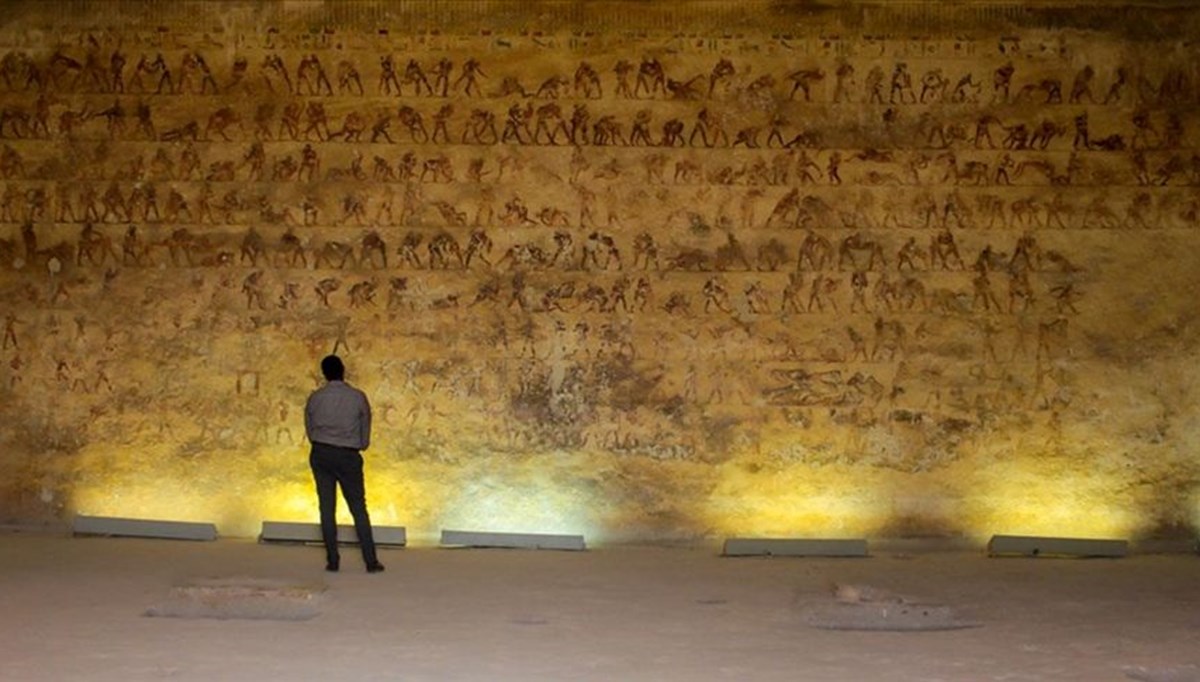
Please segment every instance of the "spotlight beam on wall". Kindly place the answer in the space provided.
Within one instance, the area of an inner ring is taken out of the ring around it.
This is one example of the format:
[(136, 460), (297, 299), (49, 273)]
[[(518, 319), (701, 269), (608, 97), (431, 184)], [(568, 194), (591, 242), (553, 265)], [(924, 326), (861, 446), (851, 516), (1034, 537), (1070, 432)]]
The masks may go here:
[(447, 546), (487, 548), (538, 549), (581, 551), (586, 549), (584, 537), (580, 535), (494, 532), (451, 530), (443, 530), (441, 536), (441, 545)]
[(121, 537), (136, 537), (201, 541), (214, 541), (217, 537), (216, 525), (212, 523), (141, 519), (76, 515), (73, 520), (72, 529), (74, 535), (83, 535)]
[(988, 555), (994, 557), (1013, 556), (1036, 557), (1078, 557), (1117, 558), (1127, 556), (1129, 543), (1125, 540), (1001, 535), (993, 535), (987, 546)]
[[(263, 543), (319, 543), (323, 541), (319, 524), (313, 523), (263, 521), (259, 541)], [(406, 528), (401, 526), (372, 525), (372, 535), (377, 546), (398, 546), (402, 547), (406, 545)], [(338, 524), (337, 529), (337, 541), (343, 544), (358, 544), (358, 538), (355, 528), (351, 525)]]

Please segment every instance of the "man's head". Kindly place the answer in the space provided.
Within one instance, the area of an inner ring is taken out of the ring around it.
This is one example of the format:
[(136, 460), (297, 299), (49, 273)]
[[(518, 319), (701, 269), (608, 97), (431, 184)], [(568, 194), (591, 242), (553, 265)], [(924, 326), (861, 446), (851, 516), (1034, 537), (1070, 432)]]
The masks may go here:
[(321, 362), (321, 368), (324, 376), (327, 381), (340, 381), (344, 380), (345, 371), (344, 364), (338, 356), (334, 355), (328, 355)]

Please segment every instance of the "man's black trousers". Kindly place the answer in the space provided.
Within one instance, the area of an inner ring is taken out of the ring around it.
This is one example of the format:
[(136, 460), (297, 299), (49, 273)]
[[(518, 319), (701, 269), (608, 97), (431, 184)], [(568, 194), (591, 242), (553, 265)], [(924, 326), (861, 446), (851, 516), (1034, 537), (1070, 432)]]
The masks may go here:
[(339, 559), (336, 522), (336, 489), (339, 485), (352, 516), (365, 563), (369, 566), (378, 562), (371, 524), (366, 506), (362, 456), (357, 450), (313, 442), (310, 457), (310, 463), (314, 476), (319, 506), (322, 537), (326, 550), (328, 563), (336, 564)]

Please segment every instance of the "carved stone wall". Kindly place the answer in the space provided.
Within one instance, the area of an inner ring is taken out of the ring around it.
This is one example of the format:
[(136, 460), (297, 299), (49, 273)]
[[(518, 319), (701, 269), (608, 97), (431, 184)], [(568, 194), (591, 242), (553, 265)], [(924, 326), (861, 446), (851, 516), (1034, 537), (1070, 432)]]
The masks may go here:
[(597, 538), (671, 538), (741, 534), (1072, 532), (1095, 535), (1192, 533), (1199, 522), (1195, 277), (1200, 177), (1197, 12), (1182, 5), (991, 4), (837, 3), (820, 8), (784, 3), (101, 3), (15, 4), (0, 33), (0, 286), (4, 309), (0, 509), (6, 520), (45, 520), (71, 511), (217, 520), (226, 532), (252, 532), (258, 519), (313, 517), (301, 409), (324, 353), (339, 352), (377, 410), (367, 483), (376, 521), (408, 525), (418, 536), (448, 525), (581, 532)]

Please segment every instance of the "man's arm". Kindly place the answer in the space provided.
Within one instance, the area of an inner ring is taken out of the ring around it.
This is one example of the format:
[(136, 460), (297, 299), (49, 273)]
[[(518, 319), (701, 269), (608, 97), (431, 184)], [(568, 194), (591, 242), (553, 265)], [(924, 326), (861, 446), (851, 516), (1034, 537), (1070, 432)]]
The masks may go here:
[(370, 441), (371, 427), (372, 417), (370, 404), (364, 392), (362, 395), (362, 409), (360, 418), (361, 440), (362, 445), (360, 449), (365, 450), (369, 447)]
[(304, 411), (305, 433), (309, 441), (312, 442), (311, 429), (312, 431), (312, 397), (310, 396), (305, 405)]

